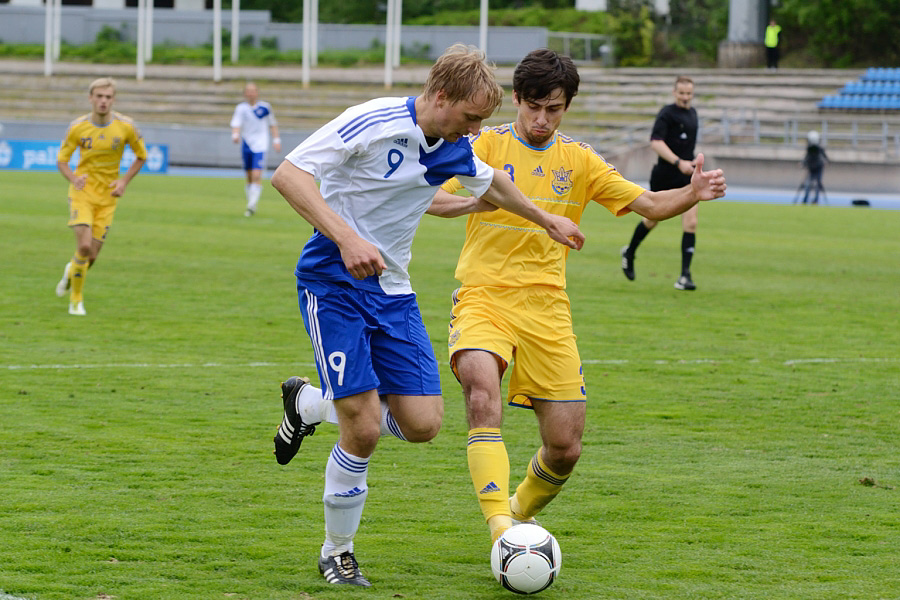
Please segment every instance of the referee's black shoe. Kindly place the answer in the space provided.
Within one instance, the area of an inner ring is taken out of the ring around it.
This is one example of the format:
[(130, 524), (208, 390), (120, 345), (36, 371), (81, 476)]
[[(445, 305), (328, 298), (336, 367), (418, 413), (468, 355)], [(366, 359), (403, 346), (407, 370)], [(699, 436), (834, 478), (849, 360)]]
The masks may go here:
[(349, 551), (345, 551), (342, 553), (325, 557), (319, 557), (318, 565), (319, 571), (324, 577), (328, 583), (337, 584), (345, 584), (371, 587), (371, 583), (363, 576), (353, 553)]
[(305, 423), (298, 413), (296, 404), (299, 393), (305, 386), (309, 385), (309, 378), (293, 376), (281, 384), (284, 413), (282, 423), (278, 426), (274, 441), (275, 448), (274, 452), (277, 462), (282, 465), (288, 464), (298, 451), (303, 438), (314, 434), (317, 423), (309, 424)]
[(676, 281), (674, 285), (675, 289), (681, 290), (692, 291), (696, 290), (696, 286), (691, 278), (690, 273), (686, 273), (681, 275)]
[(634, 262), (634, 255), (628, 253), (628, 245), (621, 248), (622, 266), (622, 270), (627, 279), (632, 281), (635, 279)]

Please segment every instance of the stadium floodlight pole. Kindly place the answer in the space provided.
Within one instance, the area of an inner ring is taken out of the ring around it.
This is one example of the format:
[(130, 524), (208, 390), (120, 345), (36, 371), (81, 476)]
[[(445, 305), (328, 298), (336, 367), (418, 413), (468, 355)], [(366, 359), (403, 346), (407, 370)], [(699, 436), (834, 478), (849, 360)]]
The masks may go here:
[(145, 9), (146, 13), (145, 26), (145, 62), (151, 62), (153, 57), (153, 31), (154, 9), (154, 0), (146, 0), (146, 5)]
[(394, 43), (394, 35), (395, 19), (394, 15), (396, 8), (396, 0), (387, 0), (386, 30), (385, 31), (385, 60), (384, 83), (385, 89), (392, 89), (393, 52), (392, 48)]
[(53, 0), (53, 12), (54, 16), (53, 23), (53, 36), (52, 41), (53, 58), (56, 62), (60, 60), (61, 52), (61, 10), (62, 0)]
[(239, 22), (240, 0), (232, 0), (231, 23), (231, 36), (230, 59), (231, 63), (237, 63), (239, 56)]
[(52, 3), (48, 1), (45, 5), (45, 37), (44, 42), (45, 46), (44, 51), (44, 74), (47, 78), (52, 75), (53, 66), (52, 49), (53, 23), (53, 18)]
[(311, 5), (310, 32), (310, 63), (312, 67), (318, 67), (318, 26), (319, 18), (318, 16), (319, 0), (311, 0), (310, 7)]
[(145, 72), (146, 28), (146, 4), (147, 0), (137, 0), (137, 30), (136, 53), (136, 78), (139, 82), (144, 80)]
[(305, 89), (310, 87), (310, 72), (312, 48), (311, 17), (311, 0), (303, 0), (303, 15), (302, 38), (302, 52), (301, 71), (302, 87)]
[(479, 41), (479, 47), (487, 56), (487, 42), (488, 20), (488, 0), (481, 0), (480, 7)]
[(401, 38), (402, 16), (402, 0), (396, 0), (396, 2), (394, 14), (395, 20), (393, 32), (394, 36), (393, 53), (393, 66), (396, 68), (400, 66), (401, 50)]
[(221, 82), (222, 78), (222, 63), (221, 22), (221, 0), (213, 0), (213, 78), (216, 83)]

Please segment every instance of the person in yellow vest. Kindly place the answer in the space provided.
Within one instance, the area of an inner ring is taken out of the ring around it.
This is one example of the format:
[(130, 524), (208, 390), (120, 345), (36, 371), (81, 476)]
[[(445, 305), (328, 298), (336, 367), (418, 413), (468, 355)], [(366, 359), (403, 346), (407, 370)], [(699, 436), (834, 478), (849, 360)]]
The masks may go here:
[(765, 42), (766, 51), (767, 69), (775, 70), (778, 66), (779, 54), (779, 37), (781, 30), (781, 26), (777, 25), (776, 20), (772, 17), (765, 31)]
[[(70, 291), (69, 314), (79, 316), (86, 314), (83, 302), (83, 287), (88, 268), (94, 263), (109, 231), (118, 199), (124, 194), (126, 187), (146, 161), (147, 153), (141, 134), (131, 119), (112, 110), (116, 88), (113, 78), (98, 78), (89, 85), (89, 98), (92, 108), (91, 112), (77, 118), (70, 123), (57, 158), (57, 168), (70, 183), (68, 190), (69, 214), (68, 224), (74, 232), (76, 243), (74, 256), (65, 266), (63, 275), (56, 287), (56, 295), (63, 298)], [(120, 164), (127, 143), (135, 154), (135, 160), (121, 177)], [(80, 148), (80, 157), (74, 173), (68, 164), (76, 148)]]

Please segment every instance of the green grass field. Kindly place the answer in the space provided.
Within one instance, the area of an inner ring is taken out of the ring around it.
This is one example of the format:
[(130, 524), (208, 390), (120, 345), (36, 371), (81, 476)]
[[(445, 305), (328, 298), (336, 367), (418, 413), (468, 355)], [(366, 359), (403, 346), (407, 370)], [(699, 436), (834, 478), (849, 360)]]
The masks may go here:
[[(66, 226), (65, 183), (59, 175), (0, 172), (0, 251), (0, 598), (157, 600), (180, 599), (326, 600), (344, 598), (474, 600), (513, 597), (493, 580), (488, 563), (489, 537), (472, 493), (465, 457), (466, 430), (459, 389), (446, 365), (446, 322), (464, 221), (425, 217), (413, 252), (413, 283), (442, 367), (447, 418), (434, 442), (415, 446), (385, 438), (372, 459), (369, 499), (355, 551), (374, 587), (368, 590), (328, 587), (316, 571), (315, 557), (323, 536), (322, 476), (337, 430), (323, 425), (289, 466), (278, 467), (271, 453), (274, 430), (281, 418), (279, 381), (292, 374), (314, 374), (312, 354), (297, 306), (293, 266), (310, 228), (267, 186), (256, 218), (243, 218), (243, 183), (237, 179), (140, 176), (121, 200), (112, 233), (85, 286), (86, 318), (71, 317), (52, 291), (75, 244)], [(549, 599), (900, 599), (900, 329), (898, 325), (900, 211), (730, 203), (722, 201), (702, 207), (692, 294), (672, 289), (679, 262), (680, 224), (664, 222), (641, 246), (634, 283), (621, 276), (618, 253), (636, 223), (634, 215), (616, 220), (597, 205), (585, 215), (586, 247), (569, 260), (570, 291), (590, 399), (583, 458), (565, 490), (540, 518), (560, 542), (564, 557), (561, 579), (540, 596)], [(539, 441), (531, 413), (507, 408), (504, 432), (516, 484)]]

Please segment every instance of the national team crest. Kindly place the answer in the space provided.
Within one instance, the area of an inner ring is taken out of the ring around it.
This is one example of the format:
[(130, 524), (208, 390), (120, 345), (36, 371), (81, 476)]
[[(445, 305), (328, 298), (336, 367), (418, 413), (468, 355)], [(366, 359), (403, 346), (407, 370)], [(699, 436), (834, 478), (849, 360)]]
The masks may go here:
[(572, 170), (566, 170), (563, 166), (558, 170), (551, 169), (554, 176), (552, 188), (557, 195), (565, 195), (570, 191), (573, 184), (571, 178)]

